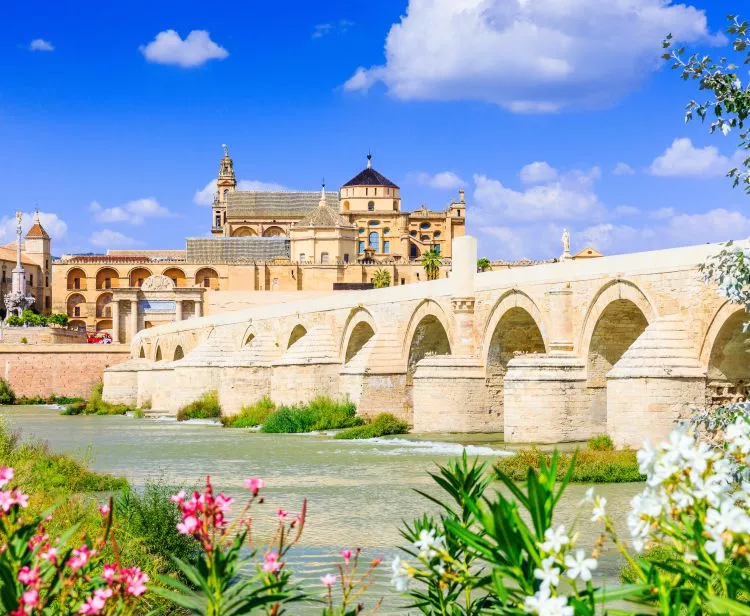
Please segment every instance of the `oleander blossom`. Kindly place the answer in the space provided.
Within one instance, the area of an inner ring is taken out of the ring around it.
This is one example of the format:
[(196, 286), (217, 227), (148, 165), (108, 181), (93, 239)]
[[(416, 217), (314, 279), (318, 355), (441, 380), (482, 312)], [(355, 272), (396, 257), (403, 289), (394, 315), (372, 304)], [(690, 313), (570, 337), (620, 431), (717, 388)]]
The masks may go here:
[(2, 466), (0, 469), (0, 488), (4, 487), (13, 480), (15, 474), (15, 470), (10, 467)]
[(226, 515), (230, 513), (232, 503), (234, 499), (221, 493), (215, 496), (209, 475), (207, 476), (206, 483), (203, 493), (195, 491), (188, 498), (185, 492), (181, 491), (170, 498), (177, 505), (183, 518), (177, 525), (177, 529), (180, 534), (191, 535), (202, 544), (204, 549), (210, 550), (214, 543), (214, 535), (218, 530), (219, 536), (223, 535), (227, 524)]

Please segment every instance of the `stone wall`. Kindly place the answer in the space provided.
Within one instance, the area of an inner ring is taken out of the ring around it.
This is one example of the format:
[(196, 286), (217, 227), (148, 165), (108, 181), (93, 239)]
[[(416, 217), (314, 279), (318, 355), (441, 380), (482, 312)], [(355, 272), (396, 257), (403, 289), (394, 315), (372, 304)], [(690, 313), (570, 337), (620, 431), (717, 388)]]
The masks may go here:
[(129, 347), (125, 345), (40, 344), (38, 345), (0, 345), (0, 376), (8, 380), (17, 395), (25, 397), (58, 395), (87, 398), (95, 384), (102, 379), (105, 368), (124, 362), (129, 358)]
[(3, 327), (0, 344), (27, 344), (31, 345), (40, 344), (62, 344), (66, 343), (75, 344), (86, 344), (87, 337), (85, 332), (71, 330), (63, 328), (43, 327)]

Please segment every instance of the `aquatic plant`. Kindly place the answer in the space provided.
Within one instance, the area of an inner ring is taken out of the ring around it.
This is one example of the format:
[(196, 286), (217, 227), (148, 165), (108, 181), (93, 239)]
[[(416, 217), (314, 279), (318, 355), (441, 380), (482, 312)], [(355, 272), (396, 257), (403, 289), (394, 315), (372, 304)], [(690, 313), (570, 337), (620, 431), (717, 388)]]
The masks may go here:
[[(83, 414), (94, 415), (123, 415), (134, 410), (126, 405), (113, 404), (103, 401), (103, 382), (99, 381), (93, 387), (92, 392), (83, 409)], [(68, 414), (77, 414), (73, 412)]]
[(269, 415), (260, 430), (267, 433), (296, 433), (347, 428), (363, 424), (364, 420), (356, 415), (356, 406), (350, 401), (338, 401), (326, 396), (318, 396), (305, 405), (282, 406), (277, 410)]
[(11, 405), (15, 404), (16, 396), (14, 391), (6, 379), (0, 378), (0, 405)]
[(179, 409), (176, 417), (178, 421), (182, 421), (190, 419), (212, 419), (221, 417), (222, 411), (219, 401), (218, 392), (214, 389), (202, 395), (200, 398)]
[(337, 433), (334, 438), (339, 439), (366, 439), (397, 434), (404, 434), (408, 432), (408, 424), (389, 413), (381, 413), (375, 417), (372, 421), (361, 426), (357, 426), (343, 430)]
[(248, 406), (243, 406), (238, 414), (231, 416), (225, 416), (221, 418), (221, 422), (225, 427), (234, 428), (246, 428), (259, 426), (265, 422), (270, 415), (276, 410), (276, 406), (267, 394), (253, 404)]

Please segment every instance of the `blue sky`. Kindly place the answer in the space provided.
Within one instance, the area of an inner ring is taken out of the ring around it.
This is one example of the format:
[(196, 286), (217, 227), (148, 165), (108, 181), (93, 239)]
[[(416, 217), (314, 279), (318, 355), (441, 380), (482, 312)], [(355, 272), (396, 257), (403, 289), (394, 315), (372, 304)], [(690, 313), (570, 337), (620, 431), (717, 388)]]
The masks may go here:
[(181, 248), (185, 237), (206, 235), (211, 214), (200, 194), (216, 174), (222, 143), (228, 144), (243, 186), (317, 190), (323, 176), (331, 189), (345, 182), (363, 167), (368, 148), (374, 152), (374, 167), (401, 185), (404, 209), (443, 208), (462, 185), (467, 191), (469, 231), (479, 238), (481, 254), (496, 258), (545, 258), (559, 255), (562, 227), (570, 228), (574, 250), (591, 243), (607, 254), (749, 236), (747, 197), (722, 176), (731, 165), (739, 136), (710, 136), (705, 125), (683, 123), (684, 104), (698, 93), (659, 61), (661, 36), (670, 30), (690, 46), (720, 54), (727, 5), (699, 0), (680, 5), (661, 0), (389, 0), (267, 3), (254, 1), (209, 4), (201, 2), (59, 3), (31, 1), (4, 6), (0, 41), (0, 241), (11, 241), (13, 211), (40, 209), (57, 253), (122, 248)]

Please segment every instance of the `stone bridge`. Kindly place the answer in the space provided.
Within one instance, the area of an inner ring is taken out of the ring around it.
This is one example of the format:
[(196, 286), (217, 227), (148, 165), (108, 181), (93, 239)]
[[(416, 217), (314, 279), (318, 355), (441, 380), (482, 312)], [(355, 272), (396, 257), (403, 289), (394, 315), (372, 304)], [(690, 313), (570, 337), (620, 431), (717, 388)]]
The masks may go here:
[(725, 302), (702, 278), (697, 266), (720, 249), (714, 244), (476, 273), (476, 240), (468, 236), (455, 240), (452, 272), (448, 279), (360, 292), (340, 292), (318, 298), (281, 303), (170, 324), (139, 332), (131, 344), (131, 359), (104, 372), (105, 400), (172, 412), (210, 390), (217, 390), (225, 413), (232, 414), (266, 394), (278, 403), (300, 403), (320, 394), (350, 398), (364, 416), (388, 411), (408, 420), (417, 432), (503, 432), (508, 442), (556, 442), (581, 440), (606, 431), (619, 444), (640, 445), (644, 437), (659, 438), (693, 406), (716, 405), (728, 400), (745, 399), (750, 378), (742, 307)]

